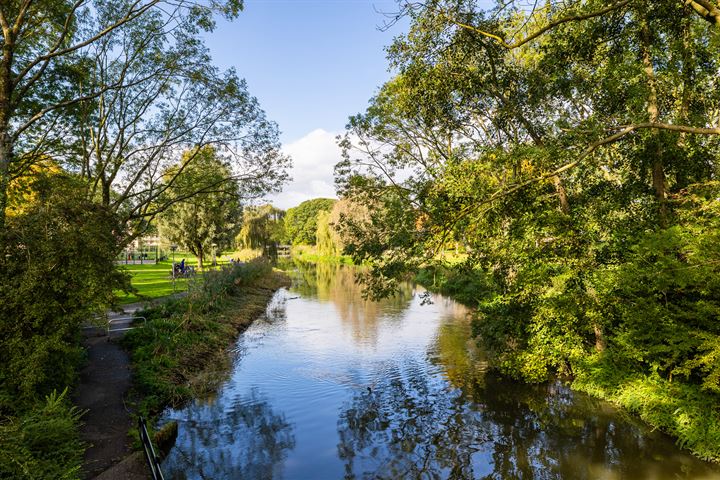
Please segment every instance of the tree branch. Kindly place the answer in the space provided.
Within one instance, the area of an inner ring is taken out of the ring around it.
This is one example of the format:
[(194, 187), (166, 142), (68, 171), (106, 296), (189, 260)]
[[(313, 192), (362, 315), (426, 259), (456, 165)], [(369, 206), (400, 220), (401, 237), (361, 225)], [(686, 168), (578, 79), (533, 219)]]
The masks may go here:
[(462, 28), (467, 29), (494, 40), (507, 49), (515, 49), (535, 39), (550, 30), (565, 23), (586, 20), (600, 16), (623, 7), (633, 0), (621, 0), (621, 1), (599, 10), (585, 14), (578, 14), (560, 18), (551, 22), (547, 25), (534, 32), (526, 37), (511, 44), (507, 43), (504, 39), (497, 35), (482, 30), (474, 26), (457, 21), (445, 14), (442, 14), (448, 21)]

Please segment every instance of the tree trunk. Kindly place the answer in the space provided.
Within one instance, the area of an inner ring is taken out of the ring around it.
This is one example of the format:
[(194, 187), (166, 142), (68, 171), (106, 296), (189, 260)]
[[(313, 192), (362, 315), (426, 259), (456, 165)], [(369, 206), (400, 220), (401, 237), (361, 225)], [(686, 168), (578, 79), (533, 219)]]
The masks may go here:
[[(659, 109), (658, 104), (656, 79), (652, 63), (651, 50), (651, 40), (649, 27), (646, 19), (643, 18), (641, 22), (641, 47), (642, 57), (648, 88), (647, 112), (649, 122), (655, 123), (659, 121)], [(654, 158), (652, 164), (652, 183), (659, 209), (659, 223), (662, 228), (665, 228), (667, 224), (667, 207), (666, 203), (667, 191), (666, 181), (662, 156), (662, 148), (660, 143), (659, 132), (654, 129), (651, 134)]]
[(6, 211), (8, 200), (9, 178), (9, 167), (12, 155), (12, 148), (7, 131), (7, 126), (3, 126), (0, 121), (0, 231), (4, 230), (5, 226)]
[(3, 46), (3, 54), (0, 63), (0, 231), (5, 229), (5, 224), (6, 212), (8, 201), (8, 193), (10, 177), (10, 166), (12, 162), (13, 150), (12, 140), (10, 132), (10, 120), (12, 107), (11, 103), (12, 87), (11, 69), (13, 54), (13, 41), (9, 31), (4, 31), (5, 42)]
[(606, 348), (606, 341), (602, 327), (597, 323), (593, 323), (593, 326), (595, 338), (595, 348), (597, 352), (603, 352)]
[(561, 211), (566, 214), (570, 214), (570, 208), (568, 199), (566, 191), (562, 183), (561, 178), (557, 175), (552, 176), (552, 181), (559, 199)]
[(203, 271), (204, 257), (204, 252), (202, 246), (198, 246), (196, 256), (197, 254), (198, 262), (198, 269), (199, 271)]

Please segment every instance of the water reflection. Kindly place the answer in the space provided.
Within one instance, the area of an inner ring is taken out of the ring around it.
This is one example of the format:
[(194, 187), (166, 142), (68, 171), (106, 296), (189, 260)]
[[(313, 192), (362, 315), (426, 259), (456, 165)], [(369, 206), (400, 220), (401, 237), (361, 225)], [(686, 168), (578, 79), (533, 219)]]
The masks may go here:
[(414, 296), (414, 289), (409, 283), (403, 284), (395, 296), (379, 301), (371, 301), (362, 297), (363, 288), (355, 280), (356, 270), (343, 265), (323, 263), (312, 265), (296, 261), (294, 265), (298, 278), (294, 286), (294, 290), (300, 293), (303, 297), (316, 299), (322, 302), (329, 302), (333, 304), (341, 320), (351, 332), (355, 342), (374, 345), (377, 341), (379, 321), (382, 316), (384, 320), (398, 319), (407, 309)]
[(486, 372), (482, 355), (468, 339), (469, 326), (463, 321), (440, 326), (428, 360), (442, 369), (444, 378), (440, 380), (428, 374), (427, 367), (415, 362), (404, 363), (370, 390), (358, 391), (343, 407), (338, 424), (338, 456), (344, 461), (345, 479), (486, 479), (687, 479), (719, 478), (717, 469), (682, 452), (663, 434), (651, 431), (640, 422), (620, 414), (606, 403), (573, 392), (559, 382), (541, 386), (528, 386), (505, 380)]
[(180, 421), (177, 444), (163, 464), (167, 478), (188, 479), (438, 479), (559, 479), (719, 479), (718, 469), (679, 450), (670, 439), (619, 413), (603, 402), (571, 392), (561, 384), (530, 386), (506, 381), (488, 373), (485, 358), (472, 339), (465, 309), (444, 297), (434, 296), (432, 305), (421, 305), (418, 288), (407, 284), (400, 296), (377, 304), (363, 299), (352, 269), (335, 265), (299, 266), (292, 291), (278, 293), (264, 318), (254, 323), (236, 344), (237, 359), (229, 379), (216, 397), (165, 415)]
[(286, 455), (295, 445), (293, 427), (282, 414), (277, 413), (256, 388), (245, 395), (236, 395), (231, 399), (225, 398), (223, 402), (195, 403), (181, 412), (171, 413), (166, 417), (180, 422), (179, 434), (175, 444), (164, 464), (166, 478), (181, 479), (269, 479), (282, 477), (282, 462)]

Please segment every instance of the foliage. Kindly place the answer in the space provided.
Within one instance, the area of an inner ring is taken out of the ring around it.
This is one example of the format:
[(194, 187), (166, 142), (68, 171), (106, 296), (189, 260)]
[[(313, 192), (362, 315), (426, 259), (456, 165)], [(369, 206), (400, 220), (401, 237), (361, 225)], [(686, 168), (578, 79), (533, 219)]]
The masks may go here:
[(317, 264), (317, 263), (332, 264), (339, 264), (352, 265), (353, 261), (351, 257), (347, 255), (329, 255), (320, 253), (317, 247), (306, 245), (297, 245), (292, 248), (292, 256), (293, 260), (297, 260), (302, 263)]
[(319, 255), (334, 257), (340, 256), (342, 253), (343, 247), (339, 236), (330, 223), (330, 219), (331, 213), (326, 211), (320, 211), (317, 216), (316, 244)]
[(40, 176), (34, 183), (38, 201), (25, 209), (23, 213), (9, 218), (6, 229), (2, 233), (0, 259), (0, 328), (3, 333), (0, 343), (0, 411), (9, 411), (26, 404), (31, 404), (56, 390), (61, 390), (73, 382), (82, 353), (78, 342), (81, 324), (97, 311), (106, 309), (114, 300), (113, 290), (128, 289), (127, 277), (115, 269), (114, 261), (118, 239), (122, 234), (123, 226), (114, 215), (101, 206), (84, 200), (82, 196), (82, 185), (70, 177), (61, 175)]
[[(661, 1), (589, 2), (550, 2), (532, 9), (512, 1), (485, 12), (473, 0), (436, 0), (404, 4), (411, 28), (388, 49), (388, 58), (399, 74), (381, 87), (365, 113), (351, 117), (335, 176), (341, 193), (367, 205), (369, 219), (341, 218), (338, 229), (351, 232), (344, 250), (373, 267), (365, 278), (371, 295), (387, 295), (407, 272), (423, 267), (422, 279), (451, 292), (477, 308), (474, 331), (496, 369), (514, 377), (540, 383), (557, 374), (595, 386), (603, 373), (590, 369), (587, 358), (608, 355), (616, 369), (626, 373), (628, 390), (609, 389), (603, 393), (677, 436), (698, 454), (717, 459), (716, 436), (697, 433), (707, 426), (714, 433), (709, 406), (720, 401), (719, 333), (716, 320), (720, 311), (718, 231), (720, 130), (715, 126), (720, 99), (715, 83), (720, 56), (716, 27), (694, 7), (697, 2)], [(646, 392), (647, 382), (633, 379), (654, 379), (678, 389), (693, 414), (664, 408), (665, 397)], [(438, 256), (451, 247), (468, 255), (461, 264), (443, 265)], [(645, 392), (654, 399), (637, 408), (630, 405)]]
[(25, 479), (74, 479), (80, 476), (84, 447), (79, 438), (78, 429), (82, 412), (70, 405), (66, 389), (61, 394), (51, 393), (39, 405), (17, 417), (0, 419), (0, 478)]
[[(264, 189), (285, 174), (283, 169), (258, 168), (287, 161), (278, 152), (277, 127), (267, 120), (234, 72), (220, 72), (212, 65), (200, 35), (215, 28), (214, 13), (233, 20), (242, 8), (242, 0), (208, 2), (148, 0), (144, 1), (31, 1), (9, 0), (0, 5), (4, 28), (1, 39), (5, 54), (0, 61), (0, 226), (4, 225), (8, 185), (13, 177), (21, 175), (37, 161), (51, 156), (88, 179), (88, 194), (96, 193), (105, 206), (131, 220), (144, 218), (155, 214), (147, 208), (163, 190), (157, 188), (159, 175), (172, 152), (195, 145), (218, 144), (234, 147), (238, 164), (256, 166), (244, 172)], [(110, 201), (110, 187), (114, 187), (117, 198)]]
[[(230, 175), (230, 167), (218, 159), (213, 148), (205, 147), (199, 152), (191, 151), (184, 154), (182, 161), (167, 173), (168, 182), (172, 182), (167, 194), (172, 198), (174, 203), (159, 217), (158, 225), (161, 236), (185, 248), (198, 257), (198, 266), (202, 269), (205, 256), (208, 252), (229, 247), (240, 227), (241, 215), (238, 186), (236, 182), (228, 179)], [(193, 164), (187, 164), (190, 157), (194, 157)], [(174, 172), (182, 169), (181, 173)], [(203, 193), (195, 193), (199, 190)]]
[(705, 460), (720, 461), (720, 415), (717, 410), (717, 396), (702, 391), (694, 385), (665, 379), (655, 374), (642, 374), (630, 371), (620, 360), (606, 354), (597, 354), (588, 357), (572, 384), (574, 388), (610, 401), (627, 409), (652, 425), (676, 437), (680, 446), (691, 450)]
[(296, 245), (302, 244), (309, 245), (316, 245), (317, 217), (319, 212), (324, 211), (329, 212), (333, 207), (336, 200), (323, 198), (318, 198), (305, 201), (296, 207), (288, 209), (285, 218), (285, 228), (287, 239), (291, 244)]
[(285, 212), (268, 204), (257, 207), (246, 207), (243, 213), (243, 223), (239, 233), (236, 238), (236, 244), (240, 247), (246, 249), (262, 249), (271, 244), (278, 244), (284, 241), (285, 237), (285, 231), (284, 220)]

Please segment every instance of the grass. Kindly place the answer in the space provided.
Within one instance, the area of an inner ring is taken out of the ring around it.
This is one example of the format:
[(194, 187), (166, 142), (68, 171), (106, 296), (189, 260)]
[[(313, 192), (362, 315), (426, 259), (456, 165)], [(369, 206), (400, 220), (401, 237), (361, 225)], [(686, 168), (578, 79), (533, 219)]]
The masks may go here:
[(285, 274), (273, 270), (267, 262), (257, 260), (242, 266), (208, 273), (201, 283), (192, 286), (187, 297), (171, 300), (138, 313), (148, 319), (146, 327), (131, 331), (123, 338), (123, 343), (130, 352), (136, 393), (141, 399), (138, 403), (138, 411), (151, 417), (168, 405), (176, 407), (190, 399), (203, 396), (213, 391), (227, 375), (231, 363), (228, 348), (236, 339), (239, 334), (265, 311), (267, 303), (277, 289), (290, 283)]
[(577, 376), (572, 383), (572, 388), (606, 400), (617, 405), (638, 416), (649, 424), (676, 438), (678, 446), (689, 450), (699, 457), (707, 461), (720, 462), (720, 406), (717, 395), (702, 390), (698, 385), (664, 379), (655, 374), (643, 374), (631, 371), (608, 360), (607, 356), (597, 354), (588, 358), (583, 366), (576, 371)]
[[(155, 263), (118, 265), (131, 275), (131, 284), (137, 291), (132, 293), (116, 292), (120, 304), (126, 304), (165, 297), (177, 292), (188, 291), (188, 278), (176, 278), (174, 287), (171, 273), (172, 269), (172, 258)], [(259, 255), (259, 251), (247, 250), (227, 252), (219, 256), (217, 260), (218, 265), (228, 264), (231, 258), (246, 261)], [(187, 252), (175, 252), (175, 259), (177, 264), (184, 258), (187, 266), (192, 266), (197, 270), (198, 266), (197, 257)], [(202, 277), (203, 272), (198, 272), (197, 276)]]

